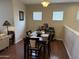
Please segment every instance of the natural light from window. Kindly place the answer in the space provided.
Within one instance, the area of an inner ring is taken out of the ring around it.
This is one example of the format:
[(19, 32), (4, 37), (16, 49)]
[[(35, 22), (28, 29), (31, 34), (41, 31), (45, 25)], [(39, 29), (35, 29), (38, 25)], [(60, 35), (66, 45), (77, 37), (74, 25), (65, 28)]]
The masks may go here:
[(77, 16), (76, 17), (78, 21), (79, 19), (79, 11), (77, 11)]
[(63, 16), (64, 12), (62, 11), (53, 11), (53, 14), (52, 19), (56, 21), (62, 21), (63, 20)]
[(42, 20), (42, 12), (33, 12), (33, 20)]

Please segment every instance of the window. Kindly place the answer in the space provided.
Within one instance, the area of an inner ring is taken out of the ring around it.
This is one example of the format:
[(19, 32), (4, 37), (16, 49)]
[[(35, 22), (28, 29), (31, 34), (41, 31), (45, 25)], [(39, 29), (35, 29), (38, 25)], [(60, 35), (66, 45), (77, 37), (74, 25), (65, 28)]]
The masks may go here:
[(56, 21), (62, 21), (63, 19), (63, 13), (65, 12), (61, 11), (53, 11), (53, 15), (52, 19)]
[(33, 12), (33, 20), (42, 20), (42, 12)]
[(77, 16), (76, 17), (78, 21), (79, 19), (79, 11), (77, 11)]

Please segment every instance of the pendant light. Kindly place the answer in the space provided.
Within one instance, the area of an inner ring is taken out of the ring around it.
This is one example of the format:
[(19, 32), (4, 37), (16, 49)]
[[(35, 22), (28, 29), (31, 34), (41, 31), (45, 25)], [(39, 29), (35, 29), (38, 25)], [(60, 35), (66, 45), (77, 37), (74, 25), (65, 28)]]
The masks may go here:
[(43, 7), (49, 7), (47, 6), (51, 3), (47, 0), (43, 0), (41, 3)]

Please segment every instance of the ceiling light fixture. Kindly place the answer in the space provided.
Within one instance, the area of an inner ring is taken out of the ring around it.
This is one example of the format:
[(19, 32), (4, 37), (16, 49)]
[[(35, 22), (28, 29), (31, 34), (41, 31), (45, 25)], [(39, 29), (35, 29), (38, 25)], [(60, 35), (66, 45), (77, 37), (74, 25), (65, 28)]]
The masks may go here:
[(45, 7), (49, 7), (47, 6), (51, 3), (49, 1), (45, 0), (41, 2), (42, 6)]

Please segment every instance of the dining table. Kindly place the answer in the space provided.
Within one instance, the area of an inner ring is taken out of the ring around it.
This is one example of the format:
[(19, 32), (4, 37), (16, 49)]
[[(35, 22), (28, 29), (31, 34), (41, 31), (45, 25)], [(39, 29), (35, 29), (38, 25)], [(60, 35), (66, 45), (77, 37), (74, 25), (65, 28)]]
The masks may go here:
[[(43, 57), (44, 55), (43, 59), (45, 59), (46, 50), (45, 46), (48, 39), (49, 34), (47, 33), (45, 33), (41, 31), (41, 35), (39, 37), (37, 33), (39, 32), (37, 31), (33, 31), (30, 35), (29, 37), (32, 38), (39, 38), (39, 43), (42, 45), (43, 49), (43, 54), (44, 52)], [(25, 50), (24, 53), (25, 55)]]

